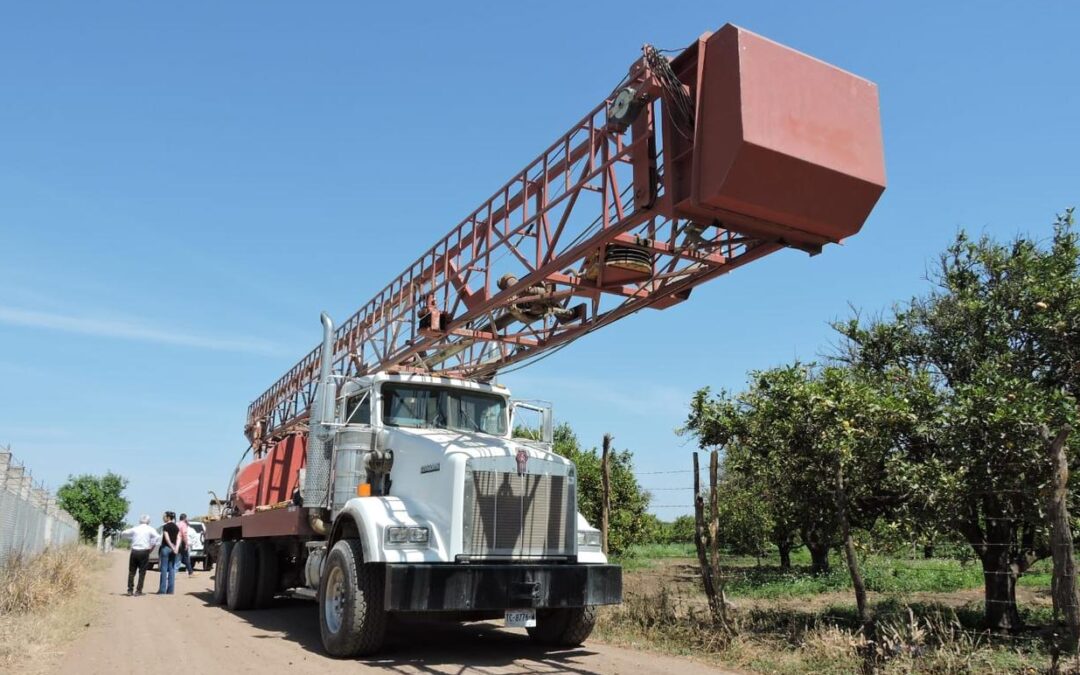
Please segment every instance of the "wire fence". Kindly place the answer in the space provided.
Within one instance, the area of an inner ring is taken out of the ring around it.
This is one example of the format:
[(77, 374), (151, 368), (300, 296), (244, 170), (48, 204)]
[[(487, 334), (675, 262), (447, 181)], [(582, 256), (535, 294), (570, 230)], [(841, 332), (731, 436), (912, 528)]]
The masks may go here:
[(13, 556), (21, 555), (32, 556), (47, 548), (77, 542), (79, 535), (79, 527), (73, 517), (59, 507), (55, 497), (39, 483), (35, 483), (29, 470), (24, 466), (16, 462), (9, 448), (0, 447), (0, 567), (4, 566)]

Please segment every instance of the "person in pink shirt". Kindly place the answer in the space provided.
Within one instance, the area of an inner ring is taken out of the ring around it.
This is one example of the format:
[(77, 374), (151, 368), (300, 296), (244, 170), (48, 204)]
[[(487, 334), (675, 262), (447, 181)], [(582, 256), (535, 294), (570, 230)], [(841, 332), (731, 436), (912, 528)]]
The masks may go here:
[(180, 534), (179, 537), (180, 553), (179, 551), (180, 560), (184, 565), (189, 577), (193, 576), (193, 571), (190, 558), (189, 535), (189, 526), (186, 513), (180, 513), (178, 525)]

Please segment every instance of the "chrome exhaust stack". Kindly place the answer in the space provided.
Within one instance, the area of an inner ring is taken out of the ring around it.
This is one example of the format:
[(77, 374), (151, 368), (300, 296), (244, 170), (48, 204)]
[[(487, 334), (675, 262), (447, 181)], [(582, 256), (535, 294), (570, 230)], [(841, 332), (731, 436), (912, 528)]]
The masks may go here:
[(328, 507), (329, 488), (333, 455), (333, 433), (337, 388), (332, 375), (334, 323), (326, 312), (322, 312), (323, 338), (320, 359), (320, 372), (309, 422), (304, 482), (301, 492), (304, 505), (310, 509), (309, 520), (316, 531), (325, 530), (325, 525), (321, 520), (322, 510)]

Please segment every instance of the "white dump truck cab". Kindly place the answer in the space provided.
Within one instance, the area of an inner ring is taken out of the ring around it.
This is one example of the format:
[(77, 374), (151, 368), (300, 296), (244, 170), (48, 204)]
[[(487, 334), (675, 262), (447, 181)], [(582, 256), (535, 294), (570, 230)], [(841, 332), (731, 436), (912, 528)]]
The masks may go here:
[[(577, 471), (571, 461), (552, 452), (550, 408), (536, 403), (516, 404), (503, 386), (427, 375), (381, 373), (338, 383), (332, 421), (320, 432), (332, 439), (329, 457), (328, 531), (326, 539), (306, 542), (305, 581), (318, 591), (323, 638), (330, 653), (355, 654), (357, 640), (373, 645), (385, 612), (436, 613), (458, 620), (504, 617), (509, 624), (525, 626), (536, 639), (549, 644), (579, 644), (593, 628), (596, 606), (621, 601), (621, 570), (607, 563), (596, 532), (577, 511)], [(539, 431), (515, 438), (523, 410), (538, 413)], [(311, 462), (312, 446), (306, 472), (322, 470)], [(365, 583), (372, 593), (357, 604), (356, 597), (365, 595)], [(304, 495), (306, 508), (319, 495)], [(357, 617), (361, 608), (371, 616)]]
[(607, 562), (597, 545), (579, 541), (578, 533), (592, 529), (578, 515), (576, 505), (577, 479), (575, 465), (551, 450), (550, 438), (513, 437), (515, 405), (505, 387), (456, 379), (404, 374), (379, 374), (343, 384), (338, 395), (332, 484), (331, 517), (336, 527), (343, 516), (367, 527), (361, 535), (366, 560), (382, 562), (582, 561)]

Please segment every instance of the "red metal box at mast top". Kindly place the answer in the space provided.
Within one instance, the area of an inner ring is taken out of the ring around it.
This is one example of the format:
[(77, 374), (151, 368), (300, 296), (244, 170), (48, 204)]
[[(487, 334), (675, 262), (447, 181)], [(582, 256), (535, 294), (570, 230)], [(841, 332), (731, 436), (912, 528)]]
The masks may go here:
[(689, 206), (693, 210), (727, 212), (747, 216), (754, 221), (780, 226), (775, 230), (789, 243), (811, 245), (834, 242), (858, 232), (884, 189), (886, 180), (877, 87), (874, 83), (730, 24), (698, 42), (697, 112)]

